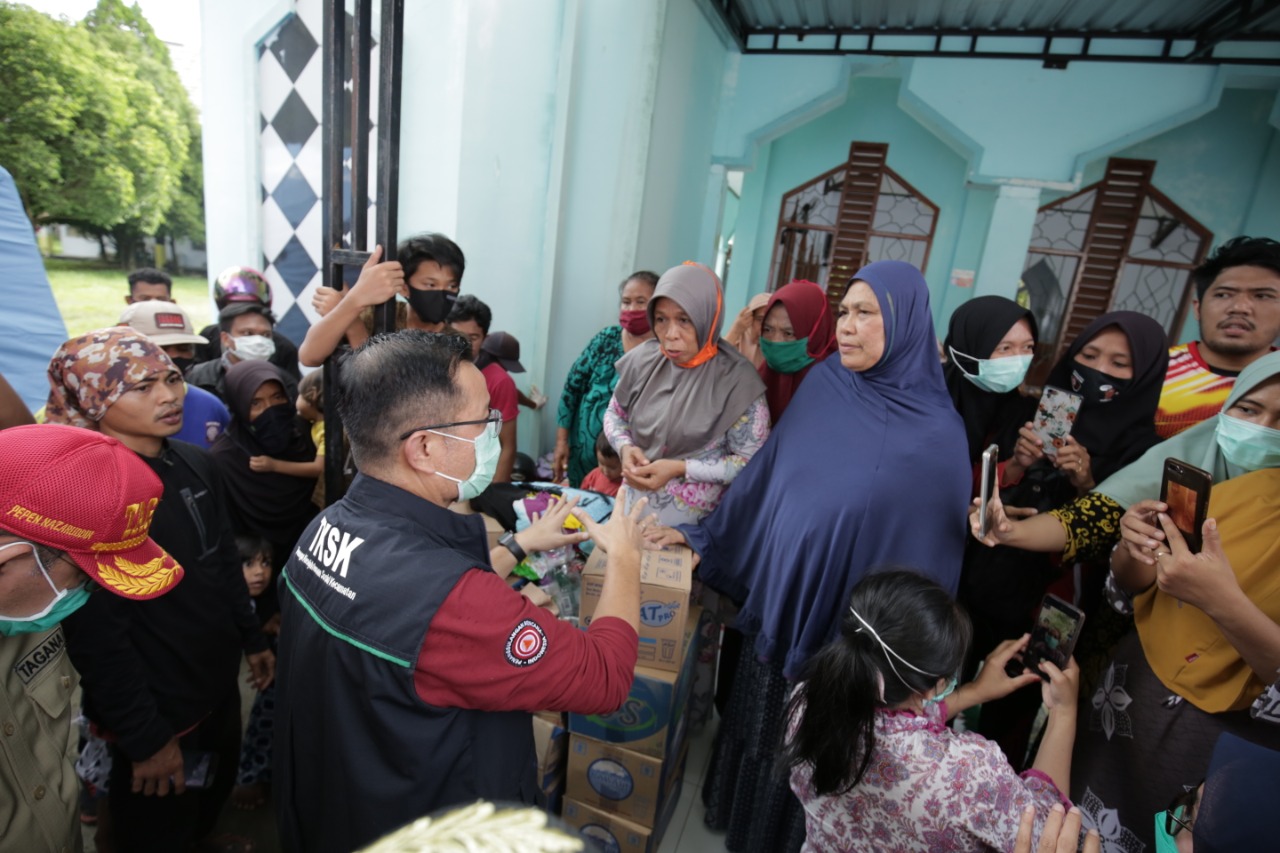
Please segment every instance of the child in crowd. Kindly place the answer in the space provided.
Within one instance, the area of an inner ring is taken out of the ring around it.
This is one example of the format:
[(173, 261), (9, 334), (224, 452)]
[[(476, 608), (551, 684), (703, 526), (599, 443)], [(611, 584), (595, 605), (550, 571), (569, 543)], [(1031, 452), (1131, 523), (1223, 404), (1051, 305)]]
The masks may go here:
[(622, 484), (622, 468), (619, 456), (609, 442), (605, 434), (601, 432), (596, 439), (595, 450), (598, 466), (587, 474), (582, 481), (581, 488), (598, 492), (610, 496), (616, 496)]
[[(975, 682), (956, 687), (972, 633), (968, 617), (938, 583), (910, 571), (890, 570), (870, 574), (855, 586), (836, 638), (810, 660), (789, 702), (782, 765), (789, 772), (790, 786), (804, 807), (808, 850), (848, 850), (907, 851), (939, 848), (957, 851), (1012, 850), (1024, 809), (1031, 808), (1037, 836), (1041, 834), (1055, 806), (1070, 807), (1066, 800), (1075, 732), (1079, 668), (1072, 659), (1064, 671), (1044, 660), (1037, 671), (1009, 677), (1004, 665), (1026, 649), (1029, 635), (1003, 642), (989, 655)], [(996, 744), (972, 733), (957, 733), (945, 724), (959, 712), (1032, 685), (1039, 685), (1048, 722), (1032, 768), (1018, 776)]]
[[(255, 810), (265, 804), (271, 780), (271, 750), (274, 722), (275, 689), (273, 684), (255, 696), (242, 742), (235, 786), (231, 800), (238, 809)], [(259, 537), (237, 535), (236, 542), (246, 583), (263, 632), (267, 636), (274, 652), (279, 633), (280, 616), (275, 597), (271, 590), (273, 555), (270, 543)]]
[(295, 404), (298, 415), (311, 424), (311, 437), (316, 449), (316, 459), (306, 462), (291, 462), (268, 456), (254, 456), (249, 460), (252, 470), (279, 473), (306, 479), (317, 478), (317, 485), (312, 500), (320, 507), (324, 507), (324, 462), (325, 448), (323, 394), (323, 371), (318, 369), (303, 377), (298, 386), (298, 395)]

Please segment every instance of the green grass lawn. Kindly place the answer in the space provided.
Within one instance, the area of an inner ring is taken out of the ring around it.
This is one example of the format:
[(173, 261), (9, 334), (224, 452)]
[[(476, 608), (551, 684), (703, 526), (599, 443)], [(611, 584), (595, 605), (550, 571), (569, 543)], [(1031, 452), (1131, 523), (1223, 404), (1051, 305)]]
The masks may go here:
[[(71, 338), (95, 329), (115, 325), (126, 306), (125, 300), (128, 290), (125, 270), (95, 261), (89, 261), (45, 258), (44, 263), (56, 302)], [(189, 315), (197, 332), (214, 321), (214, 312), (206, 278), (198, 276), (174, 276), (173, 297)]]

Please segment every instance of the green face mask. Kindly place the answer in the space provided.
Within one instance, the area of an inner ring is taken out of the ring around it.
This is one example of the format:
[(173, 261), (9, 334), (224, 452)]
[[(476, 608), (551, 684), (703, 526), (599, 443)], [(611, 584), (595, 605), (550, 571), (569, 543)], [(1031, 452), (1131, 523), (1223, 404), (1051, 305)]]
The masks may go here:
[(63, 591), (46, 610), (35, 616), (20, 620), (0, 619), (0, 635), (10, 637), (21, 634), (40, 633), (50, 631), (87, 602), (89, 597), (89, 584), (85, 583), (76, 588)]
[(1218, 416), (1218, 421), (1215, 432), (1218, 445), (1227, 461), (1247, 471), (1254, 471), (1272, 467), (1280, 467), (1280, 431), (1233, 417), (1222, 411)]
[[(1033, 359), (1033, 355), (1021, 355), (990, 359), (978, 359), (958, 352), (951, 347), (951, 359), (964, 377), (976, 386), (986, 391), (1001, 394), (1011, 392), (1019, 386), (1025, 377)], [(969, 359), (978, 365), (978, 374), (969, 373), (961, 364), (960, 357)]]
[(59, 590), (50, 575), (33, 543), (25, 541), (17, 541), (0, 546), (0, 551), (13, 547), (28, 547), (44, 581), (53, 592), (53, 596), (45, 607), (36, 613), (21, 617), (0, 618), (0, 635), (11, 637), (19, 634), (42, 633), (51, 630), (72, 613), (84, 605), (88, 600), (90, 583), (87, 581), (72, 589)]
[(1169, 833), (1166, 827), (1166, 811), (1161, 811), (1155, 814), (1155, 847), (1156, 853), (1178, 853), (1176, 841)]
[(792, 341), (774, 342), (761, 338), (759, 342), (764, 360), (769, 367), (776, 372), (788, 374), (797, 372), (811, 365), (815, 360), (807, 354), (808, 337)]

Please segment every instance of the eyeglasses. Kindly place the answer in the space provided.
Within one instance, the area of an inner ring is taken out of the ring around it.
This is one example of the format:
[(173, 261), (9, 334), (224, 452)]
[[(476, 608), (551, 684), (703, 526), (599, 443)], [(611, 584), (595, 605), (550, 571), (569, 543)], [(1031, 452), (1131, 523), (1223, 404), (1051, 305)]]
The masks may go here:
[(1185, 830), (1191, 832), (1194, 821), (1191, 817), (1197, 802), (1200, 785), (1198, 784), (1175, 796), (1165, 811), (1165, 828), (1170, 837), (1176, 836), (1178, 832)]
[(416, 432), (425, 431), (435, 431), (454, 427), (484, 424), (491, 438), (496, 437), (500, 429), (503, 420), (500, 410), (490, 408), (487, 418), (482, 419), (438, 424), (416, 427), (405, 432), (399, 436), (399, 441), (404, 441)]

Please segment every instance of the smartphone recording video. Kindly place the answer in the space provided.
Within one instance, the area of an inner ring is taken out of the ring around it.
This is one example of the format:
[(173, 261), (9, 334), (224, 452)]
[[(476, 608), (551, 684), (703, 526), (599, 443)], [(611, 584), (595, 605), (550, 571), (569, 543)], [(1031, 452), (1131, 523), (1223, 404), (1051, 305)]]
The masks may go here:
[(1173, 457), (1165, 460), (1160, 500), (1167, 505), (1170, 519), (1180, 532), (1192, 553), (1198, 553), (1202, 546), (1202, 531), (1207, 515), (1209, 497), (1212, 485), (1212, 474)]
[(1084, 612), (1054, 594), (1045, 595), (1034, 623), (1028, 645), (1020, 658), (1010, 659), (1006, 671), (1012, 678), (1020, 675), (1028, 669), (1035, 669), (1043, 680), (1048, 680), (1048, 676), (1039, 670), (1038, 664), (1045, 659), (1061, 669), (1065, 668), (1073, 652), (1085, 619)]

